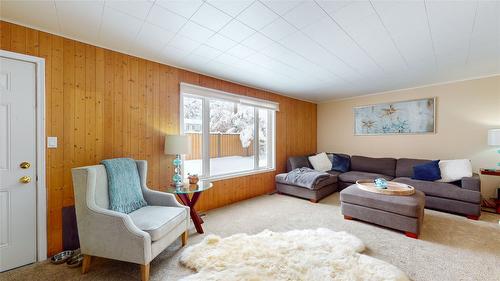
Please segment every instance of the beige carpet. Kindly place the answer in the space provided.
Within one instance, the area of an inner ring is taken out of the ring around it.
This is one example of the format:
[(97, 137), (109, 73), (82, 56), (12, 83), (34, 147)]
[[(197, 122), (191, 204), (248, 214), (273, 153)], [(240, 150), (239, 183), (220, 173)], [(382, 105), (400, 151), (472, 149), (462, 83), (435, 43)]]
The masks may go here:
[[(500, 274), (500, 216), (484, 212), (480, 221), (474, 221), (458, 216), (430, 210), (426, 210), (423, 231), (419, 240), (408, 238), (399, 232), (356, 221), (345, 221), (341, 215), (338, 198), (338, 192), (316, 204), (296, 198), (281, 195), (263, 196), (241, 202), (233, 205), (208, 212), (205, 221), (204, 227), (207, 233), (213, 233), (223, 237), (238, 233), (254, 234), (266, 229), (278, 231), (324, 227), (337, 231), (346, 231), (361, 239), (368, 248), (364, 253), (392, 264), (403, 270), (413, 280), (471, 280), (498, 281)], [(138, 266), (127, 263), (102, 259), (97, 259), (92, 265), (91, 270), (87, 275), (81, 276), (79, 269), (70, 269), (63, 265), (53, 265), (46, 263), (35, 264), (0, 274), (1, 281), (22, 280), (137, 280), (139, 275)], [(177, 280), (190, 274), (190, 270), (179, 265), (180, 241), (171, 246), (151, 263), (151, 280)], [(195, 243), (202, 240), (203, 236), (192, 232), (189, 243)]]

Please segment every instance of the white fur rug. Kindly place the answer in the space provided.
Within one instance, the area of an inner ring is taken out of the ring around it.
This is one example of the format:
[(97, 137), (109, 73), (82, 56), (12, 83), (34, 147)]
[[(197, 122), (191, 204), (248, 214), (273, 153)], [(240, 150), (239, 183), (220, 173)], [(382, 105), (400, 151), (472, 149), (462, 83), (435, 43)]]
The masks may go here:
[(209, 235), (201, 242), (184, 250), (180, 259), (181, 263), (198, 272), (183, 279), (184, 281), (201, 280), (250, 280), (254, 281), (261, 280), (340, 280), (344, 281), (367, 280), (374, 281), (383, 280), (387, 281), (391, 280), (404, 281), (409, 280), (405, 273), (396, 267), (383, 261), (361, 254), (365, 247), (361, 240), (345, 232), (337, 232), (321, 228), (316, 230), (297, 230), (281, 233), (272, 232), (267, 230), (255, 235), (238, 234), (225, 238), (213, 235)]

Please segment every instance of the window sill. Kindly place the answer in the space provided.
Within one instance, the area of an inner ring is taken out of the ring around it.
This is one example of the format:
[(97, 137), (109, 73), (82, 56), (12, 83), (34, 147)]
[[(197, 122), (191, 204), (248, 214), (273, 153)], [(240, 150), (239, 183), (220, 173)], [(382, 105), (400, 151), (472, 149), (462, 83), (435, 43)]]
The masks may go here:
[(275, 168), (264, 168), (266, 169), (262, 169), (247, 171), (240, 172), (228, 174), (219, 175), (208, 177), (200, 178), (203, 180), (212, 181), (210, 182), (218, 181), (235, 178), (264, 173), (267, 173), (272, 172), (276, 170)]

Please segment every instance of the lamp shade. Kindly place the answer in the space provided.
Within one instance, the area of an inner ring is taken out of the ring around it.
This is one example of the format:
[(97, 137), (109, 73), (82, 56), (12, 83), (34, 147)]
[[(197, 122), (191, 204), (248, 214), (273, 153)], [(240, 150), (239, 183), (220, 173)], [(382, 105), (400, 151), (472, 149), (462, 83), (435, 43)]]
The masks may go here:
[(500, 146), (500, 129), (490, 129), (488, 132), (488, 145), (493, 146)]
[(168, 155), (185, 154), (190, 154), (191, 152), (191, 145), (189, 136), (185, 135), (166, 135), (165, 141), (164, 152), (164, 153)]

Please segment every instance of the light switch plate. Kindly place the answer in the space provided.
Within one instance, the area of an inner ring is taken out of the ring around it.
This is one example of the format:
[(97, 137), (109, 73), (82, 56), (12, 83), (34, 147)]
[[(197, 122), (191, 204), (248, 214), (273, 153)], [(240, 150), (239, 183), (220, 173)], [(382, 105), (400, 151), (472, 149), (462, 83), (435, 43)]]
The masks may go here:
[(57, 148), (58, 145), (57, 141), (57, 137), (48, 137), (47, 140), (47, 148)]

